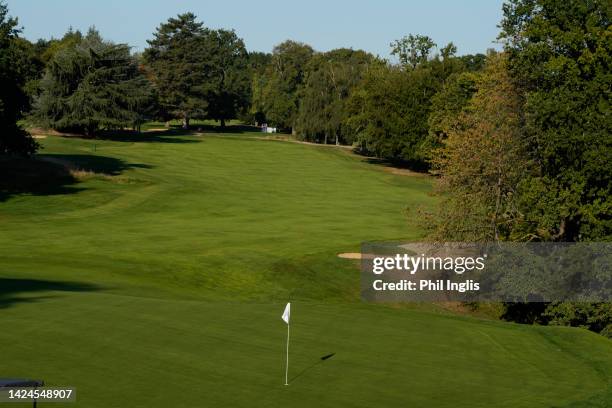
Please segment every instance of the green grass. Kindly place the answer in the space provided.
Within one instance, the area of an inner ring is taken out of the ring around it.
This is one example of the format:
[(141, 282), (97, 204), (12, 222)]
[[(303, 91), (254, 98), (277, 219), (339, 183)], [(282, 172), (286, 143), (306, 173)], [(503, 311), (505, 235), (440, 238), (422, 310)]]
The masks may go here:
[[(392, 175), (339, 149), (260, 140), (253, 133), (235, 135), (175, 136), (149, 135), (128, 142), (57, 138), (42, 139), (41, 179), (24, 171), (11, 176), (27, 178), (27, 183), (7, 183), (0, 195), (0, 349), (0, 377), (22, 376), (46, 379), (49, 384), (77, 386), (79, 407), (194, 407), (201, 406), (372, 407), (565, 407), (608, 406), (612, 398), (612, 341), (580, 329), (524, 326), (450, 315), (426, 304), (400, 308), (363, 304), (358, 301), (359, 275), (355, 263), (336, 258), (338, 252), (357, 251), (362, 240), (416, 239), (421, 235), (414, 221), (418, 207), (432, 205), (431, 182), (427, 178)], [(279, 318), (287, 298), (294, 301), (289, 387), (283, 387), (285, 326)], [(62, 163), (84, 171), (67, 175)], [(337, 353), (323, 363), (319, 357)]]

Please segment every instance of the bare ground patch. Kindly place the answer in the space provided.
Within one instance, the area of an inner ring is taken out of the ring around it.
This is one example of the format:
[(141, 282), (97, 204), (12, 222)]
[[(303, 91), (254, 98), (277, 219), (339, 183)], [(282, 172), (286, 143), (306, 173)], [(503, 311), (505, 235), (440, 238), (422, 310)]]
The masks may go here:
[(72, 133), (60, 132), (52, 129), (48, 129), (37, 127), (31, 127), (26, 129), (32, 136), (32, 137), (41, 139), (50, 136), (67, 136), (82, 137), (82, 135), (76, 133)]
[(390, 173), (396, 175), (404, 176), (419, 177), (427, 177), (430, 176), (426, 173), (421, 173), (413, 171), (408, 169), (395, 167), (387, 167), (387, 166), (383, 168), (385, 172)]

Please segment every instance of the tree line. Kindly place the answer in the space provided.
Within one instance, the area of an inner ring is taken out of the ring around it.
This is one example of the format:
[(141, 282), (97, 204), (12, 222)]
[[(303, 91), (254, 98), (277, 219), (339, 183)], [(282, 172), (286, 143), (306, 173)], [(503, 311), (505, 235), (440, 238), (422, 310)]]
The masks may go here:
[[(612, 119), (610, 113), (612, 34), (609, 1), (512, 0), (504, 5), (499, 39), (504, 42), (504, 52), (487, 56), (484, 70), (455, 74), (433, 98), (429, 124), (434, 149), (430, 164), (438, 177), (442, 199), (438, 212), (429, 216), (432, 238), (461, 242), (496, 241), (610, 242), (612, 235)], [(506, 304), (504, 313), (507, 318), (527, 323), (560, 324), (585, 327), (612, 337), (612, 303), (556, 303)]]
[[(83, 34), (70, 30), (61, 38), (32, 43), (20, 37), (16, 19), (10, 18), (5, 4), (0, 4), (0, 152), (34, 153), (37, 144), (16, 124), (23, 116), (43, 126), (93, 135), (101, 129), (138, 128), (143, 121), (180, 119), (187, 128), (191, 119), (215, 119), (223, 126), (230, 119), (278, 127), (307, 142), (351, 145), (362, 154), (435, 173), (441, 198), (438, 210), (423, 214), (432, 239), (463, 241), (609, 241), (612, 237), (612, 121), (610, 114), (612, 32), (608, 0), (510, 0), (504, 4), (499, 38), (504, 50), (459, 56), (453, 42), (439, 47), (429, 36), (409, 35), (390, 44), (395, 63), (363, 51), (343, 48), (319, 53), (307, 44), (289, 40), (275, 46), (271, 53), (249, 52), (234, 31), (206, 28), (191, 12), (169, 19), (158, 27), (143, 54), (132, 54), (128, 45), (106, 42), (94, 28)], [(608, 304), (546, 304), (520, 309), (507, 304), (506, 315), (522, 321), (578, 325), (612, 335), (612, 306)]]
[[(21, 95), (19, 108), (15, 109), (13, 120), (25, 117), (32, 123), (46, 128), (92, 135), (99, 131), (139, 127), (144, 121), (180, 119), (186, 129), (192, 119), (214, 119), (223, 127), (230, 118), (253, 124), (267, 124), (295, 134), (299, 139), (317, 143), (355, 144), (362, 153), (426, 168), (429, 151), (427, 119), (432, 99), (452, 73), (482, 69), (485, 58), (484, 54), (456, 57), (456, 46), (450, 44), (433, 55), (436, 44), (427, 36), (411, 35), (390, 44), (400, 63), (394, 64), (364, 51), (345, 48), (318, 53), (308, 44), (288, 40), (274, 47), (271, 53), (248, 52), (242, 39), (232, 30), (207, 28), (191, 13), (180, 14), (159, 25), (143, 53), (133, 53), (128, 45), (109, 42), (93, 27), (86, 34), (71, 29), (60, 39), (42, 40), (32, 43), (20, 37), (16, 19), (8, 17), (6, 4), (2, 3), (2, 23), (10, 27), (4, 35), (10, 65), (22, 68), (8, 73)], [(35, 144), (28, 148), (13, 150), (31, 153)]]

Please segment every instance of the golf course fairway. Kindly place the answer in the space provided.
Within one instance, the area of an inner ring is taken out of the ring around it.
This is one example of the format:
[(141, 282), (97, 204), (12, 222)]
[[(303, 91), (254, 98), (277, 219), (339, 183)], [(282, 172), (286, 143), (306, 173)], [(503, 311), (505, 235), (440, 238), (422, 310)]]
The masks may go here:
[[(340, 252), (358, 252), (360, 242), (372, 240), (417, 239), (423, 235), (415, 221), (420, 211), (433, 203), (431, 179), (419, 175), (395, 175), (342, 149), (262, 139), (255, 133), (187, 135), (149, 132), (139, 136), (109, 140), (52, 137), (42, 138), (37, 167), (16, 175), (28, 181), (0, 194), (0, 376), (43, 379), (48, 386), (75, 386), (77, 403), (39, 405), (98, 408), (123, 407), (518, 407), (609, 407), (612, 400), (612, 342), (600, 335), (577, 328), (528, 326), (452, 314), (432, 305), (385, 306), (362, 303), (359, 298), (359, 271), (355, 261), (337, 258)], [(292, 302), (289, 386), (284, 385), (286, 325), (280, 319), (285, 303)]]

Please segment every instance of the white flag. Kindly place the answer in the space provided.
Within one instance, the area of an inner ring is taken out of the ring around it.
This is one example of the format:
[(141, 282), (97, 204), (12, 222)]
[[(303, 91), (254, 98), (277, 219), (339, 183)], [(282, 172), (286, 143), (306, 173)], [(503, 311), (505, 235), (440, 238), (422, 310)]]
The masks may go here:
[(290, 318), (290, 303), (287, 303), (287, 304), (282, 315), (282, 320), (283, 320), (288, 324), (289, 324)]

